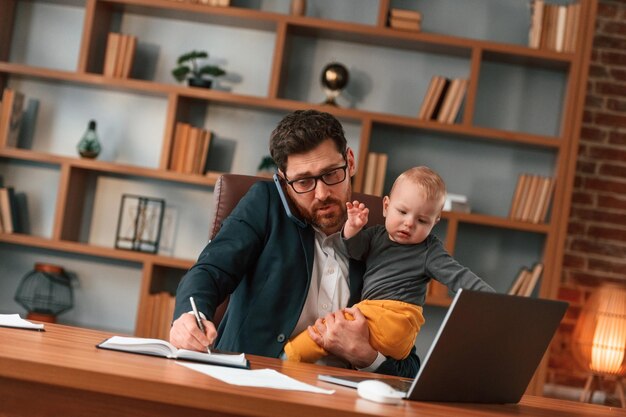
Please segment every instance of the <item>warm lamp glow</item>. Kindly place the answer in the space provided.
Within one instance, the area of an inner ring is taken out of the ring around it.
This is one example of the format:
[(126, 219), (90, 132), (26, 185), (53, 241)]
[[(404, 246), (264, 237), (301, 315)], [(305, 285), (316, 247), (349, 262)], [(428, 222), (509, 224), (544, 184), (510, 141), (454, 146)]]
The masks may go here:
[(573, 339), (575, 350), (575, 355), (582, 366), (594, 373), (606, 375), (614, 375), (619, 376), (623, 375), (626, 368), (624, 361), (626, 348), (626, 288), (614, 285), (607, 285), (602, 287), (591, 296), (581, 313), (574, 332)]
[(599, 288), (589, 299), (583, 308), (578, 319), (572, 338), (574, 356), (582, 367), (591, 372), (580, 400), (591, 399), (595, 385), (601, 385), (601, 378), (617, 377), (616, 386), (622, 405), (626, 406), (623, 390), (620, 378), (626, 373), (626, 286), (620, 286), (613, 284), (608, 284)]

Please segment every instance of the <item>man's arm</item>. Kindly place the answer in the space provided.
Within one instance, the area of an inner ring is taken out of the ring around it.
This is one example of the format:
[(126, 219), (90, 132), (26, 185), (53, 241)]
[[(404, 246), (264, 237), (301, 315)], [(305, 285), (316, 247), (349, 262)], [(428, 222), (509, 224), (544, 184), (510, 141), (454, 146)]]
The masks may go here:
[[(236, 288), (248, 269), (257, 259), (263, 247), (264, 226), (266, 221), (265, 209), (269, 204), (268, 194), (254, 184), (250, 191), (245, 195), (229, 217), (216, 237), (204, 248), (197, 261), (181, 280), (176, 293), (175, 321), (170, 331), (170, 340), (176, 347), (198, 350), (204, 350), (216, 337), (215, 327), (211, 321), (218, 305)], [(200, 311), (209, 321), (204, 321), (207, 333), (203, 335), (197, 327), (194, 316), (187, 317), (191, 308), (189, 296), (193, 296)]]

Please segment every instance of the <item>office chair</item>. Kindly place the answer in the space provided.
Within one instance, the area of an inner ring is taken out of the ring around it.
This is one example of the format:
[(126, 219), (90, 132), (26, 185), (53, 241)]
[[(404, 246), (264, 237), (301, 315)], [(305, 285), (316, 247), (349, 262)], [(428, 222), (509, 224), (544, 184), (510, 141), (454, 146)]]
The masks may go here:
[[(259, 177), (235, 174), (224, 174), (218, 179), (214, 188), (214, 207), (213, 220), (210, 224), (210, 234), (209, 238), (213, 239), (219, 231), (224, 220), (231, 212), (253, 184), (259, 181), (272, 181), (272, 179)], [(370, 195), (354, 192), (352, 198), (357, 200), (366, 204), (369, 209), (369, 218), (368, 225), (380, 224), (384, 224), (384, 218), (382, 214), (382, 197)], [(213, 321), (217, 328), (225, 312), (229, 299), (227, 298), (217, 309), (214, 316)]]

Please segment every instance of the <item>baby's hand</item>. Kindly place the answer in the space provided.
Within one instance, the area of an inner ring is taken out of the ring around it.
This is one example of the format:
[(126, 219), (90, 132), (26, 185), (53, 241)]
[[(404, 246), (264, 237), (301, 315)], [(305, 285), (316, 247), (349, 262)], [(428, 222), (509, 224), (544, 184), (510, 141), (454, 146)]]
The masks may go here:
[(346, 203), (348, 219), (344, 228), (344, 238), (350, 238), (360, 231), (367, 223), (368, 220), (369, 210), (363, 203), (359, 203), (356, 199), (355, 201)]

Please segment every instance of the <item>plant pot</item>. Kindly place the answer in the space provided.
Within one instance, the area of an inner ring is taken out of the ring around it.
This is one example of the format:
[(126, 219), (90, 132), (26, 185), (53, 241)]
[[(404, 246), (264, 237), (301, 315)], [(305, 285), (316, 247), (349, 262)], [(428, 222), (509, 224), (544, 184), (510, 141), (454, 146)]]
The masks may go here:
[(189, 78), (188, 81), (188, 86), (192, 87), (211, 88), (212, 86), (212, 80), (210, 79), (198, 78)]

